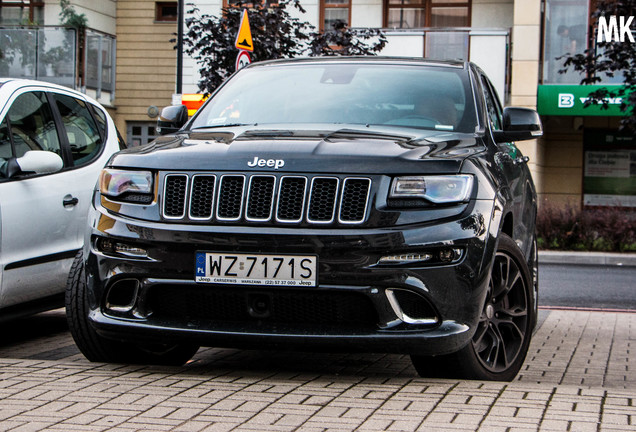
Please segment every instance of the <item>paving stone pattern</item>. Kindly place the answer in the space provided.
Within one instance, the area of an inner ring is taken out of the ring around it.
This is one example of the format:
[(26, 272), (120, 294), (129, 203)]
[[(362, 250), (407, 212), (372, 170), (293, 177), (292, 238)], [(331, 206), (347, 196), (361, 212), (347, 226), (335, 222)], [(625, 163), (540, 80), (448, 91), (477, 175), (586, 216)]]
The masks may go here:
[(11, 329), (16, 323), (0, 325), (3, 337), (0, 343), (0, 431), (10, 431), (317, 431), (636, 431), (636, 360), (633, 347), (636, 342), (636, 314), (568, 311), (542, 311), (542, 323), (533, 340), (527, 360), (517, 379), (511, 383), (427, 379), (418, 377), (406, 356), (374, 354), (337, 354), (291, 353), (203, 348), (184, 368), (154, 367), (90, 363), (79, 354), (66, 330), (62, 311), (53, 311), (18, 323), (26, 328), (26, 336), (15, 337)]

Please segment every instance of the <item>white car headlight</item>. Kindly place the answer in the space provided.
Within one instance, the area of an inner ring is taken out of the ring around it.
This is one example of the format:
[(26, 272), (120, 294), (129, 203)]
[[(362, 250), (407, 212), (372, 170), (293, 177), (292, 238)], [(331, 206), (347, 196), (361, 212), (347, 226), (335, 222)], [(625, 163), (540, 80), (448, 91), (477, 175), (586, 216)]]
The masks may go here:
[[(153, 189), (153, 174), (149, 171), (133, 171), (107, 168), (102, 170), (99, 181), (100, 191), (103, 195), (124, 201), (144, 203), (148, 198), (152, 199)], [(143, 199), (139, 198), (146, 197)]]
[(397, 177), (393, 179), (390, 194), (390, 198), (423, 198), (437, 204), (455, 203), (468, 201), (471, 194), (473, 183), (473, 175), (437, 175), (435, 176), (419, 176)]

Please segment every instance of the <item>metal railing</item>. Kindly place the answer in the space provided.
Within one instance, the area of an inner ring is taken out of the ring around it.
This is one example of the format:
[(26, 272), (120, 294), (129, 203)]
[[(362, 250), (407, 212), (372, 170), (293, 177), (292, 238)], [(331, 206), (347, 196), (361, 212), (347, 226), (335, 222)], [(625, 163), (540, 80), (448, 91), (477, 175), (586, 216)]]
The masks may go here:
[(460, 27), (456, 28), (429, 28), (407, 29), (382, 29), (387, 39), (387, 45), (380, 55), (419, 57), (424, 57), (435, 60), (449, 60), (472, 61), (479, 65), (487, 74), (495, 86), (499, 95), (505, 99), (509, 93), (510, 37), (510, 30), (505, 28), (495, 28), (491, 29)]
[(71, 28), (55, 27), (1, 27), (0, 32), (0, 76), (42, 80), (75, 88), (76, 76), (77, 31)]
[(111, 95), (111, 100), (114, 99), (115, 85), (115, 65), (116, 51), (115, 46), (116, 42), (114, 37), (91, 29), (86, 29), (85, 36), (84, 65), (84, 83), (85, 87), (96, 91), (96, 98), (98, 99), (102, 96), (102, 92), (109, 92)]
[(62, 85), (83, 91), (91, 90), (98, 99), (102, 97), (102, 93), (107, 93), (111, 102), (114, 98), (115, 84), (115, 37), (87, 28), (80, 34), (73, 28), (54, 26), (25, 27), (21, 26), (1, 26), (0, 31), (0, 76), (40, 80)]

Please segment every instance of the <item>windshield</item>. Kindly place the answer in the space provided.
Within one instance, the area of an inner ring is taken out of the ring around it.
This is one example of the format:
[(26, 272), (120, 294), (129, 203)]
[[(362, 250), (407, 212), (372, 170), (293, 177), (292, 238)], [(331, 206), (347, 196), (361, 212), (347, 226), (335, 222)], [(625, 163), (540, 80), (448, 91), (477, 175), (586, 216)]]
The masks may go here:
[(473, 133), (477, 124), (468, 75), (465, 70), (446, 67), (375, 64), (314, 64), (301, 63), (292, 65), (274, 65), (244, 69), (223, 86), (220, 91), (199, 111), (189, 128), (216, 127), (225, 125), (254, 124), (308, 123), (377, 125), (393, 126)]

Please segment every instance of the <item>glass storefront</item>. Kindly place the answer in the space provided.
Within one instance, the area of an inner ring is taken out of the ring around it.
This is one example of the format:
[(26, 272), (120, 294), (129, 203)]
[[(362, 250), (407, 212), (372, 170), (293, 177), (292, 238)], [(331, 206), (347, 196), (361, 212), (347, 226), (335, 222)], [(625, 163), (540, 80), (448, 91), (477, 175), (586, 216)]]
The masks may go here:
[(564, 59), (558, 59), (567, 54), (576, 54), (581, 53), (587, 48), (589, 11), (588, 0), (546, 0), (544, 17), (545, 21), (544, 45), (543, 84), (577, 84), (582, 80), (582, 75), (570, 69), (567, 73), (560, 74), (559, 70), (563, 68)]
[(583, 183), (584, 205), (589, 206), (605, 206), (636, 207), (636, 137), (620, 134), (614, 131), (585, 130), (584, 135), (584, 174)]

